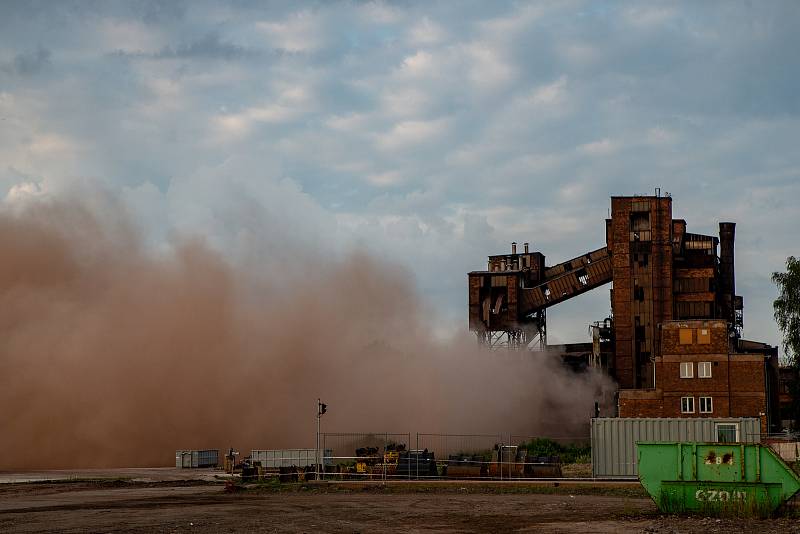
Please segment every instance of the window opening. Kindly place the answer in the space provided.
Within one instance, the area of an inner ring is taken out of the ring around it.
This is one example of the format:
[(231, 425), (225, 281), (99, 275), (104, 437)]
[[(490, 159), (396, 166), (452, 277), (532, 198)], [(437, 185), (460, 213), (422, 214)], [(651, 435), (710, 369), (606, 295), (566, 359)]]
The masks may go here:
[(738, 423), (716, 423), (717, 437), (717, 441), (724, 443), (731, 443), (739, 441), (739, 427)]
[(680, 362), (680, 378), (693, 378), (693, 362)]

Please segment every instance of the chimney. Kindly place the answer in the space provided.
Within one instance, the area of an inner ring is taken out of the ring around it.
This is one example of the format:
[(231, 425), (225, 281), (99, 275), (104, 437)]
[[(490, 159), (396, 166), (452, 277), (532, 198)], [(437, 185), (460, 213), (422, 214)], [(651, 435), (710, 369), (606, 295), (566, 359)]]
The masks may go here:
[(524, 244), (523, 242), (524, 251), (526, 254), (529, 253), (529, 244), (530, 243), (526, 242)]
[(512, 254), (516, 254), (517, 252), (517, 244), (516, 242), (512, 242), (511, 245), (511, 252)]
[(735, 321), (735, 293), (734, 251), (735, 231), (735, 223), (731, 222), (719, 222), (720, 236), (720, 278), (721, 286), (719, 290), (721, 294), (725, 309), (725, 319), (733, 324)]

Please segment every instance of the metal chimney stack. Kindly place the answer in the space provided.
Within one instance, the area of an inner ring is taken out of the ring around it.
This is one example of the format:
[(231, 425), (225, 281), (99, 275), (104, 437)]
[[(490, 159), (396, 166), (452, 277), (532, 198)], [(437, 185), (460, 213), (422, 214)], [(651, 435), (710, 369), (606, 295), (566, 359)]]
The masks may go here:
[(735, 286), (734, 255), (735, 228), (736, 224), (732, 222), (719, 222), (720, 248), (720, 280), (721, 284), (720, 291), (722, 298), (724, 309), (725, 319), (729, 321), (732, 325), (735, 323), (735, 312), (734, 308), (736, 291)]

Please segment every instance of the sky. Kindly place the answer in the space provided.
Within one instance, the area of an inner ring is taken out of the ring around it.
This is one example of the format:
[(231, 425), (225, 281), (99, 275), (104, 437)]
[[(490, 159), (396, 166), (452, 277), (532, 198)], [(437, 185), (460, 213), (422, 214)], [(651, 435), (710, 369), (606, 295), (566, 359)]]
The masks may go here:
[[(467, 336), (466, 272), (484, 267), (486, 255), (507, 252), (511, 241), (528, 242), (553, 264), (603, 246), (611, 195), (649, 194), (657, 188), (673, 197), (673, 216), (687, 220), (689, 232), (717, 234), (719, 221), (737, 222), (736, 285), (745, 302), (744, 337), (779, 344), (780, 337), (771, 314), (775, 290), (769, 276), (791, 255), (800, 255), (800, 55), (800, 2), (740, 2), (451, 2), (253, 2), (155, 1), (13, 2), (0, 2), (0, 195), (3, 210), (41, 196), (78, 196), (99, 213), (121, 209), (130, 214), (155, 254), (175, 235), (198, 236), (231, 259), (257, 257), (266, 269), (289, 269), (318, 250), (322, 270), (326, 259), (362, 250), (401, 266), (411, 274), (430, 312), (432, 331)], [(587, 325), (609, 314), (608, 285), (549, 310), (549, 342), (588, 342)], [(253, 234), (260, 236), (258, 251), (251, 250)], [(122, 202), (107, 205), (108, 192)]]

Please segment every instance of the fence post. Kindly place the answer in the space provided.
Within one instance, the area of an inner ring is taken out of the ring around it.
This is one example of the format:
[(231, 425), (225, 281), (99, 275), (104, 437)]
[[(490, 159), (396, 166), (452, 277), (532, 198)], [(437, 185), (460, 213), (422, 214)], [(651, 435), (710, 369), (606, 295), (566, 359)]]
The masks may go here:
[(416, 436), (416, 458), (415, 462), (416, 466), (416, 479), (419, 480), (419, 452), (420, 454), (419, 447), (419, 434), (417, 431)]
[(499, 466), (498, 464), (499, 470), (498, 468), (501, 482), (503, 479), (503, 461), (502, 463), (503, 455), (502, 453), (503, 449), (502, 436), (500, 436), (501, 443), (499, 443), (498, 458)]
[[(410, 433), (408, 433), (407, 446), (407, 453), (408, 463), (407, 467), (408, 471), (408, 479), (411, 480), (411, 448)], [(399, 458), (398, 460), (398, 470), (399, 468)]]

